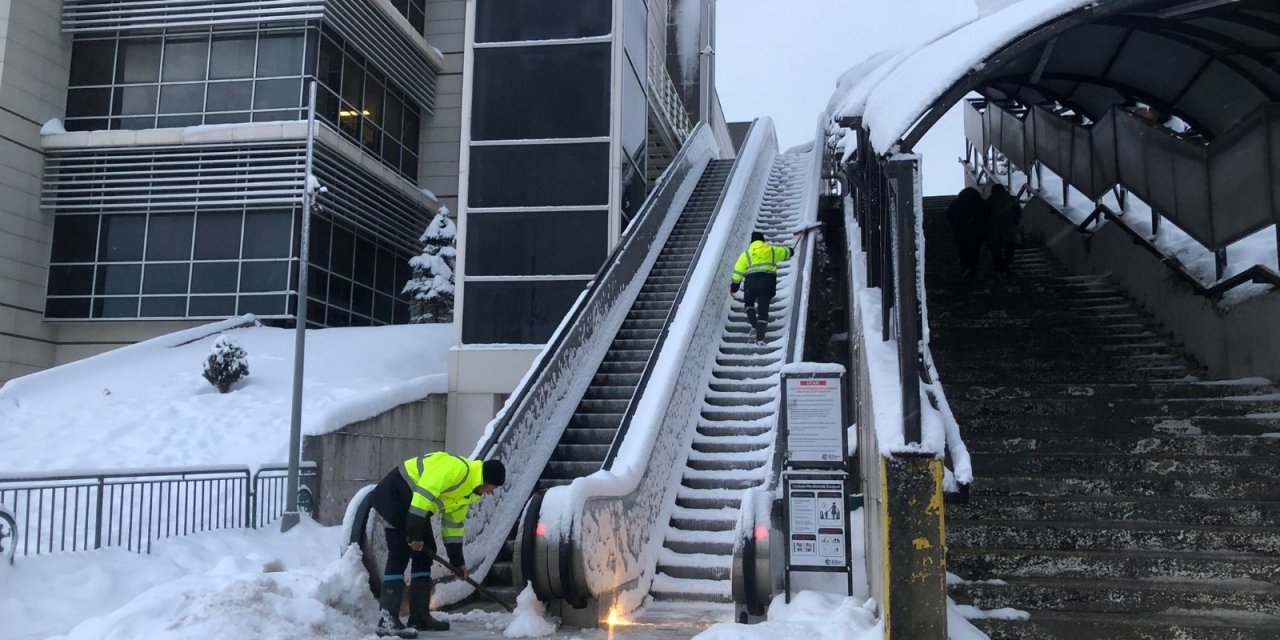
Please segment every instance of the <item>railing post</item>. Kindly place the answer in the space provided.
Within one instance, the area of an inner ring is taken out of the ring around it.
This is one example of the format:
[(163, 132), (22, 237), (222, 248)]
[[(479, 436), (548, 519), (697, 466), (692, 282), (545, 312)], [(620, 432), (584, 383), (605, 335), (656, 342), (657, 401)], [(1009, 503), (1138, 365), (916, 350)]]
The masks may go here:
[(897, 285), (895, 295), (897, 303), (898, 348), (902, 394), (903, 426), (904, 441), (907, 445), (921, 443), (920, 386), (921, 352), (920, 348), (921, 328), (919, 297), (919, 261), (916, 232), (917, 196), (919, 161), (917, 156), (902, 156), (889, 161), (889, 172), (895, 183), (894, 217), (896, 224), (897, 247), (895, 252)]
[(1158, 210), (1153, 208), (1151, 211), (1151, 218), (1152, 236), (1154, 237), (1159, 235), (1162, 217)]
[(1227, 248), (1224, 247), (1214, 252), (1215, 264), (1215, 270), (1216, 280), (1223, 280), (1226, 271), (1228, 258), (1227, 253)]
[(103, 495), (105, 491), (105, 478), (99, 477), (96, 503), (95, 510), (95, 549), (100, 549), (102, 545), (102, 522), (103, 500)]

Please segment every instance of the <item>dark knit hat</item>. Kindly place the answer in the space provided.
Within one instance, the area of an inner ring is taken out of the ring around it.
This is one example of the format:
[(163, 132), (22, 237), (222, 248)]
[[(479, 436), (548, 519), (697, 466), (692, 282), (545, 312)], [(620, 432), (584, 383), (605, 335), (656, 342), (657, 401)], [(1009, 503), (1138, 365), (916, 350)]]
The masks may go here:
[(753, 231), (751, 235), (751, 242), (760, 241), (765, 241), (765, 234), (760, 231)]
[(498, 459), (484, 461), (482, 469), (482, 477), (483, 483), (496, 486), (500, 486), (504, 485), (506, 476), (506, 470), (504, 464)]

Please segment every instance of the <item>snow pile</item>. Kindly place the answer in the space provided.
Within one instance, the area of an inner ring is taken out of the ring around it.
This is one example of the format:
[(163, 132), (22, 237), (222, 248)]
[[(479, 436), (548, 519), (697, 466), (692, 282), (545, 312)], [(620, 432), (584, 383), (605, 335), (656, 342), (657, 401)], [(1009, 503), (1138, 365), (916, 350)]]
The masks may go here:
[(517, 596), (517, 604), (511, 621), (504, 631), (504, 636), (510, 638), (518, 638), (541, 637), (550, 635), (556, 631), (558, 623), (555, 619), (547, 616), (543, 603), (539, 601), (534, 593), (532, 584), (528, 583), (524, 590)]
[(876, 619), (874, 601), (827, 593), (804, 591), (793, 596), (791, 604), (786, 603), (783, 595), (776, 595), (769, 608), (767, 621), (751, 626), (726, 623), (717, 624), (695, 637), (699, 640), (736, 640), (744, 638), (774, 639), (779, 638), (805, 638), (811, 640), (881, 640), (884, 636), (883, 624)]
[(207, 533), (159, 541), (148, 556), (116, 549), (51, 555), (21, 560), (13, 567), (4, 567), (3, 587), (0, 591), (0, 612), (5, 638), (24, 639), (66, 634), (67, 640), (202, 638), (310, 638), (320, 636), (359, 638), (369, 634), (376, 620), (376, 609), (357, 548), (350, 549), (339, 559), (334, 557), (339, 546), (338, 527), (323, 527), (304, 517), (300, 524), (285, 535), (273, 530), (241, 530)]
[(60, 134), (67, 133), (67, 131), (62, 120), (58, 118), (54, 118), (47, 121), (41, 126), (40, 133), (44, 135)]
[[(110, 469), (230, 464), (255, 466), (286, 461), (289, 437), (295, 330), (254, 326), (252, 315), (171, 334), (10, 381), (0, 391), (0, 469), (6, 472), (61, 470), (71, 466)], [(302, 424), (304, 434), (323, 434), (405, 403), (447, 391), (447, 353), (451, 339), (451, 325), (405, 325), (311, 330), (307, 332)], [(218, 336), (229, 336), (245, 348), (252, 375), (241, 381), (234, 393), (221, 395), (202, 378), (202, 363)]]

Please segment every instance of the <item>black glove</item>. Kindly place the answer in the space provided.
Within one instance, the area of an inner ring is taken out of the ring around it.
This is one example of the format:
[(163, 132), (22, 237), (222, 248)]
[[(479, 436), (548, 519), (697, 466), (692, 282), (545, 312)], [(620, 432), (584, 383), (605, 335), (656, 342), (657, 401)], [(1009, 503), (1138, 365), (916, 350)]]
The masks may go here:
[(738, 292), (740, 285), (738, 282), (733, 282), (730, 287), (731, 293), (731, 294), (735, 294)]
[(461, 569), (465, 569), (465, 559), (463, 553), (463, 545), (460, 543), (448, 543), (444, 545), (445, 547), (447, 556), (450, 563), (457, 568)]

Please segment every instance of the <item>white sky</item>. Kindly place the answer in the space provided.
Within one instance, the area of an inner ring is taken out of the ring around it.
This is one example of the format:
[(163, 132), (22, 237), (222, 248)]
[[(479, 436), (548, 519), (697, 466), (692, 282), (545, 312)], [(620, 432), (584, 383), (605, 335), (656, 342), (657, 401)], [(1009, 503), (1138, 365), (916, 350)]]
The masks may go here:
[[(826, 107), (840, 74), (882, 49), (912, 44), (977, 15), (973, 0), (720, 0), (717, 5), (717, 84), (727, 119), (733, 122), (763, 116), (773, 117), (782, 149), (812, 140), (819, 114)], [(915, 149), (924, 155), (924, 177), (926, 194), (956, 193), (963, 185), (963, 175), (956, 162), (965, 150), (960, 117), (954, 112), (943, 119)]]

